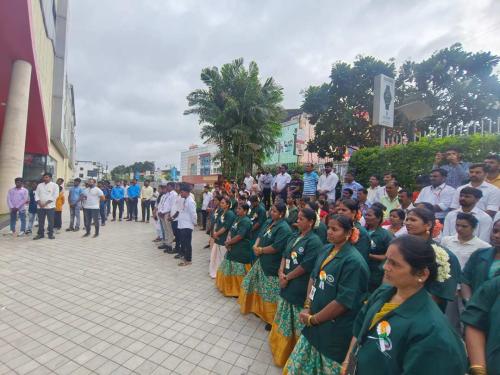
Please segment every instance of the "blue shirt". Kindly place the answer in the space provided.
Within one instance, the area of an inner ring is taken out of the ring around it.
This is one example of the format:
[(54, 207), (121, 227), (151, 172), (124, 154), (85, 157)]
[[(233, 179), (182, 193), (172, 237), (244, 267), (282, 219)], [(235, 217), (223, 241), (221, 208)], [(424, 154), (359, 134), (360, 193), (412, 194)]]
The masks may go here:
[(358, 190), (363, 188), (363, 186), (357, 182), (355, 181), (354, 181), (350, 183), (344, 183), (342, 187), (342, 191), (343, 190), (347, 188), (351, 189), (353, 192), (352, 200), (353, 199), (357, 199), (357, 192)]
[(318, 174), (314, 171), (309, 172), (311, 173), (304, 173), (303, 178), (303, 195), (311, 196), (316, 194), (317, 186), (317, 185), (319, 178)]
[(123, 187), (121, 186), (114, 186), (111, 191), (111, 199), (115, 200), (119, 200), (124, 198), (125, 191)]
[(447, 171), (447, 176), (445, 182), (446, 184), (451, 186), (455, 189), (467, 183), (469, 179), (469, 171), (470, 163), (461, 161), (457, 165), (447, 164), (440, 166), (434, 165), (433, 168), (441, 168)]
[(73, 205), (77, 203), (80, 199), (81, 193), (82, 195), (83, 190), (80, 186), (76, 187), (74, 186), (70, 188), (68, 198), (70, 206), (71, 205)]
[(138, 198), (140, 194), (140, 186), (136, 184), (137, 185), (131, 185), (129, 186), (127, 191), (128, 193), (128, 197), (131, 198)]

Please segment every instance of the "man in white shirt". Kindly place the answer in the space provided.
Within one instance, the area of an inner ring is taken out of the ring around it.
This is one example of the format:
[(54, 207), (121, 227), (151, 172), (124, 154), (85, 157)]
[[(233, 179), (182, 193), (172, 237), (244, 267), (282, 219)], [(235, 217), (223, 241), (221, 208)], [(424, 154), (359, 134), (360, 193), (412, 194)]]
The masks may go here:
[(275, 195), (279, 195), (283, 201), (284, 202), (286, 202), (287, 194), (287, 187), (291, 180), (291, 176), (287, 173), (287, 169), (288, 169), (286, 165), (281, 165), (279, 169), (279, 172), (275, 177), (273, 188)]
[(433, 204), (436, 218), (443, 222), (446, 215), (449, 211), (455, 193), (455, 189), (445, 183), (447, 175), (447, 171), (441, 168), (431, 170), (430, 179), (431, 185), (423, 188), (415, 202), (415, 204), (422, 202)]
[(86, 232), (82, 237), (89, 237), (91, 229), (92, 221), (94, 222), (95, 230), (94, 238), (99, 235), (99, 229), (100, 201), (104, 201), (105, 197), (103, 192), (100, 188), (96, 187), (96, 180), (92, 178), (87, 181), (87, 187), (83, 190), (82, 195), (83, 208), (84, 216), (84, 224)]
[(338, 175), (333, 171), (333, 164), (330, 162), (326, 162), (324, 165), (324, 172), (319, 178), (317, 186), (317, 192), (320, 194), (326, 194), (328, 202), (331, 203), (335, 202), (335, 193), (336, 193), (335, 189), (338, 183), (339, 179)]
[(177, 265), (182, 266), (187, 266), (191, 264), (192, 260), (192, 234), (194, 227), (197, 223), (196, 203), (190, 194), (190, 185), (183, 183), (180, 189), (180, 195), (183, 201), (182, 207), (178, 213), (178, 226), (180, 245), (179, 257), (182, 261)]
[(246, 174), (244, 180), (245, 189), (248, 191), (251, 191), (252, 187), (255, 182), (255, 179), (251, 176), (250, 172), (246, 172)]
[(378, 177), (374, 175), (371, 175), (369, 179), (369, 185), (370, 185), (367, 190), (368, 192), (368, 196), (367, 201), (371, 204), (375, 203), (376, 202), (380, 199), (380, 195), (384, 193), (382, 192), (384, 188), (380, 186)]
[(178, 196), (175, 190), (175, 182), (168, 182), (166, 186), (166, 193), (163, 195), (158, 208), (158, 213), (159, 219), (163, 229), (165, 235), (164, 242), (157, 248), (162, 250), (166, 253), (173, 254), (174, 252), (172, 247), (173, 243), (176, 238), (175, 235), (176, 231), (177, 221), (173, 222), (171, 221), (173, 206)]
[(54, 225), (55, 203), (59, 193), (59, 187), (56, 183), (52, 182), (52, 173), (45, 173), (43, 176), (43, 182), (37, 185), (35, 192), (35, 200), (38, 206), (37, 210), (39, 226), (37, 235), (32, 239), (37, 240), (43, 238), (44, 236), (45, 218), (47, 218), (48, 224), (48, 239), (54, 239), (53, 231)]
[(459, 203), (461, 207), (448, 213), (445, 219), (442, 233), (442, 237), (454, 235), (456, 233), (455, 228), (457, 217), (461, 213), (468, 213), (475, 217), (476, 223), (474, 226), (474, 235), (480, 239), (487, 242), (490, 242), (490, 234), (492, 226), (492, 220), (490, 216), (482, 210), (477, 207), (477, 204), (480, 200), (482, 196), (482, 192), (478, 189), (470, 187), (465, 187), (460, 192)]
[(477, 207), (484, 211), (492, 217), (494, 217), (499, 210), (500, 202), (500, 189), (493, 185), (484, 181), (487, 175), (486, 172), (485, 164), (481, 163), (470, 165), (469, 170), (470, 183), (461, 186), (457, 189), (452, 201), (451, 208), (459, 208), (459, 194), (462, 189), (468, 186), (481, 190), (482, 194), (481, 200), (477, 203)]
[(401, 207), (400, 207), (405, 213), (405, 215), (407, 215), (409, 211), (415, 208), (412, 201), (412, 196), (411, 192), (405, 189), (401, 189), (398, 193), (398, 199)]
[(212, 199), (212, 192), (210, 191), (210, 187), (209, 185), (205, 185), (202, 197), (202, 205), (201, 209), (202, 217), (202, 230), (206, 232), (206, 227), (208, 215), (208, 210), (207, 212), (208, 206), (209, 204)]
[(153, 187), (150, 186), (150, 184), (149, 180), (145, 180), (144, 185), (140, 191), (141, 206), (142, 216), (142, 222), (144, 222), (149, 223), (151, 211), (151, 198), (153, 197), (154, 191)]
[(175, 258), (177, 259), (181, 258), (180, 249), (180, 234), (178, 228), (178, 217), (179, 213), (182, 209), (184, 204), (184, 198), (180, 194), (180, 184), (175, 184), (175, 190), (172, 190), (171, 205), (170, 215), (169, 220), (172, 226), (173, 233), (175, 238), (175, 248), (171, 251), (165, 251), (168, 253), (176, 253)]

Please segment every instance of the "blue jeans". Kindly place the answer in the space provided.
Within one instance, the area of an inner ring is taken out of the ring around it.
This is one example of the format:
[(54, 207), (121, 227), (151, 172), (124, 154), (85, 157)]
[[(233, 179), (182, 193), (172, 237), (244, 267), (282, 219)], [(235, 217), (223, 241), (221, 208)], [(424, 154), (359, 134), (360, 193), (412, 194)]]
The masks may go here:
[(26, 212), (24, 211), (10, 211), (10, 230), (15, 233), (16, 224), (18, 215), (21, 222), (21, 232), (24, 232), (26, 228)]

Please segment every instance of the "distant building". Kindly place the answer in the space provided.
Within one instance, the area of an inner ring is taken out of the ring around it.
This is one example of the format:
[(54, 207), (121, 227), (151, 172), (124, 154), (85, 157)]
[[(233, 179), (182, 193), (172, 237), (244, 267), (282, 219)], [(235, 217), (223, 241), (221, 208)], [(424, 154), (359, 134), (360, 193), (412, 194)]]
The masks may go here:
[(105, 169), (103, 164), (99, 162), (91, 161), (75, 161), (74, 174), (73, 178), (79, 178), (83, 180), (88, 180), (86, 179), (93, 178), (99, 180), (104, 177)]
[(218, 149), (217, 145), (210, 144), (201, 146), (195, 145), (191, 145), (187, 151), (181, 152), (181, 181), (196, 184), (213, 183), (219, 180), (220, 174), (220, 162), (215, 159)]

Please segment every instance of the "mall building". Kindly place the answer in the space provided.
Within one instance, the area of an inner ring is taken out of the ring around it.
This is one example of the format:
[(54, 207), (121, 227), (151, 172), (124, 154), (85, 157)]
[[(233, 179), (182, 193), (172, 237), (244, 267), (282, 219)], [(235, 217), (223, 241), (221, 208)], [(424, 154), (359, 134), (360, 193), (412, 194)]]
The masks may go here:
[(46, 170), (55, 176), (63, 178), (67, 181), (73, 177), (75, 146), (75, 114), (73, 86), (69, 83), (66, 74), (66, 52), (68, 9), (68, 0), (14, 0), (12, 1), (0, 1), (0, 214), (8, 211), (5, 198), (8, 190), (14, 185), (14, 178), (21, 176), (28, 180), (38, 180)]

